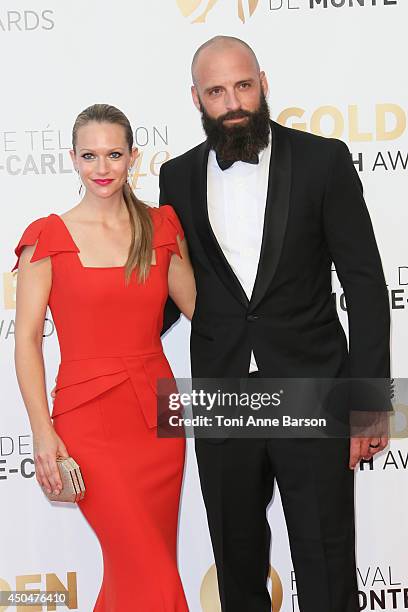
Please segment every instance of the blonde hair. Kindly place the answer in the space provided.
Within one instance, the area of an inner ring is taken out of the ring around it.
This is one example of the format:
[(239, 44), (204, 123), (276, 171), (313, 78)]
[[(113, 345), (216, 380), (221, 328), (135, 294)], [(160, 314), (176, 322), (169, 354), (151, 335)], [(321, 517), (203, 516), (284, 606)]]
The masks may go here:
[[(129, 213), (131, 229), (131, 243), (127, 260), (125, 266), (125, 272), (126, 282), (129, 283), (133, 270), (138, 269), (138, 282), (145, 282), (149, 274), (152, 258), (152, 249), (153, 227), (147, 205), (136, 197), (129, 184), (125, 182), (123, 186), (123, 197)], [(76, 147), (78, 130), (91, 122), (115, 124), (123, 127), (129, 151), (132, 151), (133, 143), (133, 132), (129, 121), (125, 114), (115, 107), (107, 104), (94, 104), (81, 112), (77, 117), (74, 124), (72, 134), (72, 144), (74, 151)]]

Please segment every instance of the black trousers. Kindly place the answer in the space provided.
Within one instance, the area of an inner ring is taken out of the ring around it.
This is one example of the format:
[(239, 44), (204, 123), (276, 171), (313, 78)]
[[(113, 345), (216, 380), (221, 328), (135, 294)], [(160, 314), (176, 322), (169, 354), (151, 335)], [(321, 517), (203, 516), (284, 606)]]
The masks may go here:
[(354, 472), (348, 468), (349, 454), (349, 439), (236, 439), (230, 438), (216, 443), (198, 438), (195, 443), (202, 491), (205, 503), (217, 570), (222, 612), (271, 612), (271, 602), (267, 588), (270, 551), (270, 530), (266, 515), (267, 508), (272, 498), (275, 480), (279, 486), (289, 538), (292, 559), (295, 572), (300, 612), (359, 612), (355, 558), (354, 510)]

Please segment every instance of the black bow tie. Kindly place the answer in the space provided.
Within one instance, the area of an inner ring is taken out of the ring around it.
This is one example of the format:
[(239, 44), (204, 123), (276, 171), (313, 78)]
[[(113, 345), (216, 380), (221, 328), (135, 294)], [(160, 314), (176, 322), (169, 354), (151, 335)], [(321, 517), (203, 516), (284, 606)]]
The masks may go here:
[(247, 163), (254, 164), (258, 164), (259, 162), (259, 158), (257, 154), (254, 154), (251, 158), (245, 159), (240, 159), (232, 161), (224, 160), (219, 158), (218, 153), (216, 153), (216, 157), (219, 168), (223, 171), (231, 167), (235, 162), (236, 161), (241, 161)]

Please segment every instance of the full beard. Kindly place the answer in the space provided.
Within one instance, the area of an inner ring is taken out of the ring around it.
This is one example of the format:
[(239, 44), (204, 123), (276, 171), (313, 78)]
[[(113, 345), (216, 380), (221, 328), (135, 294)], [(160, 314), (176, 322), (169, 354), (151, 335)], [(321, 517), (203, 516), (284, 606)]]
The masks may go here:
[[(210, 117), (207, 113), (203, 105), (200, 100), (202, 120), (202, 124), (208, 140), (209, 146), (216, 151), (218, 157), (225, 161), (250, 160), (257, 156), (262, 150), (266, 148), (269, 142), (270, 124), (270, 114), (267, 102), (264, 94), (261, 90), (259, 106), (257, 110), (253, 111), (246, 111), (241, 109), (237, 111), (231, 111), (215, 119)], [(244, 125), (233, 125), (227, 128), (222, 122), (229, 119), (243, 118), (243, 116), (248, 118)]]

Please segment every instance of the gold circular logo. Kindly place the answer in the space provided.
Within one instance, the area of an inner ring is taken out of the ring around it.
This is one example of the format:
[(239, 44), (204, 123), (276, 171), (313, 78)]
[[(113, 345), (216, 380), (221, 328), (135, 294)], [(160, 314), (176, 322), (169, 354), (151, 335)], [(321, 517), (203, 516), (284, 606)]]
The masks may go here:
[[(202, 610), (204, 612), (221, 612), (221, 606), (219, 597), (216, 567), (214, 563), (206, 573), (203, 579), (200, 591), (200, 599)], [(272, 585), (272, 604), (271, 608), (272, 612), (278, 612), (281, 610), (283, 599), (283, 589), (281, 580), (275, 569), (271, 566), (269, 566), (269, 570), (268, 577), (271, 581)]]
[[(197, 17), (193, 17), (192, 23), (205, 23), (209, 13), (220, 0), (176, 0), (177, 5), (184, 17), (190, 17), (199, 9)], [(245, 24), (245, 17), (244, 4), (247, 5), (249, 16), (252, 16), (258, 5), (259, 0), (237, 0), (237, 10), (239, 19)]]

